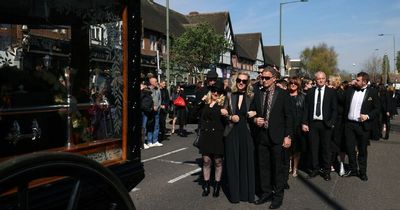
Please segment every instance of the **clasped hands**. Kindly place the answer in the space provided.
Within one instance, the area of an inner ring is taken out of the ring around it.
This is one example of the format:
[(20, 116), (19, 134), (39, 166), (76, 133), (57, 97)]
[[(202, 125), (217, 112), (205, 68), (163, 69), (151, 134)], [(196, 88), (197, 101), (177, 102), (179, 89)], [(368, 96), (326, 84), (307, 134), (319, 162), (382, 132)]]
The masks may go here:
[[(230, 115), (230, 120), (235, 123), (238, 122), (239, 122), (240, 118), (238, 115), (232, 115), (231, 117)], [(221, 109), (221, 115), (224, 116), (228, 116), (228, 114), (229, 114), (227, 109), (223, 108), (225, 109)], [(248, 117), (251, 118), (255, 116), (256, 114), (256, 112), (254, 111), (251, 111), (247, 112)]]

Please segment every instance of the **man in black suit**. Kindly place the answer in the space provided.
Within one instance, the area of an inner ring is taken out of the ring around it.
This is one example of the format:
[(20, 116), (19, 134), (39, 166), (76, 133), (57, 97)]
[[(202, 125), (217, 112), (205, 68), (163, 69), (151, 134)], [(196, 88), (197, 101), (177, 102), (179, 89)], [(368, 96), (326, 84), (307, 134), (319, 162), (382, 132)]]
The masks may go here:
[(269, 209), (274, 209), (278, 208), (282, 205), (284, 193), (285, 179), (282, 168), (283, 160), (282, 161), (283, 148), (289, 148), (291, 144), (292, 128), (292, 109), (290, 97), (288, 92), (276, 87), (275, 82), (279, 75), (279, 73), (271, 67), (265, 67), (262, 72), (260, 77), (263, 83), (263, 89), (255, 92), (254, 99), (250, 107), (250, 111), (256, 111), (256, 115), (253, 120), (256, 127), (254, 135), (258, 154), (258, 162), (260, 174), (260, 182), (261, 194), (258, 200), (254, 203), (258, 205), (264, 203), (272, 199)]
[[(364, 181), (368, 180), (367, 173), (367, 148), (369, 133), (373, 126), (373, 120), (379, 116), (380, 108), (380, 103), (377, 92), (374, 88), (368, 87), (369, 75), (363, 71), (357, 74), (355, 85), (347, 90), (345, 101), (345, 112), (347, 119), (345, 126), (345, 132), (346, 144), (349, 160), (350, 169), (346, 172), (345, 176), (354, 176), (359, 175), (360, 179)], [(356, 153), (355, 148), (357, 147), (358, 151), (358, 165), (356, 159)], [(357, 169), (357, 168), (359, 168), (359, 173)]]
[(337, 98), (336, 91), (326, 86), (326, 74), (319, 70), (315, 75), (316, 84), (317, 86), (307, 91), (305, 103), (305, 110), (302, 125), (303, 132), (309, 132), (309, 142), (311, 150), (312, 160), (310, 177), (314, 177), (318, 174), (320, 169), (322, 169), (322, 175), (324, 180), (328, 181), (332, 178), (330, 176), (331, 160), (331, 152), (330, 148), (332, 132), (337, 114)]

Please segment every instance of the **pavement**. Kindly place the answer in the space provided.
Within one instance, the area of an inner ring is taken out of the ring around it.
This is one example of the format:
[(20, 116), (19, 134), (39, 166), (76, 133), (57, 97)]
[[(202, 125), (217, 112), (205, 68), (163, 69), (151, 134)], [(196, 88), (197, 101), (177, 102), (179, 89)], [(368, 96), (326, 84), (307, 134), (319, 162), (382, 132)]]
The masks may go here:
[[(368, 149), (368, 182), (363, 182), (357, 177), (351, 177), (343, 178), (332, 172), (332, 181), (324, 181), (321, 176), (308, 180), (305, 173), (300, 172), (297, 178), (290, 177), (289, 181), (290, 189), (286, 191), (283, 206), (279, 209), (291, 209), (318, 210), (322, 209), (377, 210), (400, 210), (400, 119), (398, 115), (392, 122), (392, 131), (389, 140), (372, 141)], [(130, 193), (137, 209), (212, 209), (268, 209), (269, 203), (258, 206), (245, 202), (234, 204), (230, 203), (223, 193), (217, 198), (201, 196), (202, 190), (199, 182), (201, 171), (199, 165), (201, 156), (196, 148), (192, 146), (196, 125), (187, 125), (189, 135), (185, 138), (174, 135), (167, 141), (162, 142), (164, 146), (142, 150), (142, 160), (144, 164), (146, 178)]]

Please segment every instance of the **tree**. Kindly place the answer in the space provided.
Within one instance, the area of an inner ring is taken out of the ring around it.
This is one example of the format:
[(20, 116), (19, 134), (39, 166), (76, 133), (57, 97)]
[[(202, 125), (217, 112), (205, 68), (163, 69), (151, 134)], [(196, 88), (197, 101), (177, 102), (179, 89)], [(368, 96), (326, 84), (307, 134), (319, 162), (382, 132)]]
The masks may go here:
[(382, 67), (382, 83), (384, 84), (388, 84), (386, 83), (390, 80), (389, 78), (390, 66), (388, 56), (385, 54), (383, 58)]
[(172, 43), (171, 56), (171, 60), (176, 64), (181, 67), (184, 71), (192, 74), (199, 73), (204, 73), (204, 70), (210, 67), (211, 64), (216, 65), (219, 61), (220, 56), (229, 48), (229, 44), (222, 35), (217, 34), (213, 27), (206, 23), (201, 23), (194, 26), (189, 26), (185, 32)]
[(322, 71), (329, 75), (336, 72), (337, 70), (337, 54), (335, 51), (333, 47), (328, 47), (326, 43), (322, 43), (317, 46), (313, 46), (311, 49), (307, 47), (301, 53), (300, 58), (303, 65), (304, 70), (305, 69), (312, 74), (318, 71)]
[(380, 77), (379, 74), (380, 76), (382, 65), (382, 59), (377, 57), (378, 56), (374, 55), (367, 59), (363, 65), (363, 71), (367, 72), (370, 76), (371, 81), (373, 82), (377, 82)]

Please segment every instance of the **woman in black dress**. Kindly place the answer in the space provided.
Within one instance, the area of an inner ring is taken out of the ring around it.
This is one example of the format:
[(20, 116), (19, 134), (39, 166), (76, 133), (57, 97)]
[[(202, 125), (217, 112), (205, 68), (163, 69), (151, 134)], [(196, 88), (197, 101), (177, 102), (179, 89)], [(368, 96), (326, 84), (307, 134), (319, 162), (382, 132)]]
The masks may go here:
[[(329, 78), (330, 83), (329, 86), (336, 90), (337, 96), (337, 116), (334, 129), (333, 130), (331, 149), (332, 151), (332, 162), (331, 164), (334, 170), (338, 171), (339, 176), (343, 176), (345, 172), (344, 165), (346, 150), (344, 134), (344, 125), (346, 117), (344, 112), (345, 100), (345, 85), (341, 81), (341, 77), (338, 75), (331, 75)], [(337, 158), (339, 155), (339, 163)]]
[(224, 146), (223, 139), (224, 125), (225, 117), (220, 113), (224, 103), (223, 86), (217, 83), (208, 93), (203, 101), (205, 104), (201, 114), (200, 121), (201, 129), (199, 139), (199, 149), (203, 159), (203, 175), (204, 179), (203, 190), (202, 196), (207, 196), (210, 192), (210, 183), (211, 163), (212, 159), (214, 160), (215, 172), (215, 184), (213, 194), (214, 198), (219, 196), (221, 176), (222, 172), (222, 160), (224, 153)]
[(232, 92), (227, 95), (226, 105), (229, 122), (225, 130), (225, 166), (228, 190), (226, 194), (229, 200), (234, 203), (241, 201), (254, 202), (255, 192), (255, 177), (254, 154), (254, 146), (248, 122), (247, 123), (248, 117), (252, 117), (256, 114), (249, 111), (249, 107), (253, 98), (252, 86), (250, 84), (249, 74), (240, 71), (233, 82), (231, 90)]
[(301, 90), (301, 79), (297, 77), (292, 77), (289, 81), (288, 87), (290, 94), (293, 106), (294, 106), (293, 112), (294, 117), (293, 124), (293, 133), (291, 151), (292, 157), (291, 155), (292, 165), (292, 176), (297, 178), (297, 172), (299, 164), (300, 158), (301, 153), (306, 150), (306, 139), (304, 134), (301, 129), (301, 121), (305, 108), (305, 94)]

